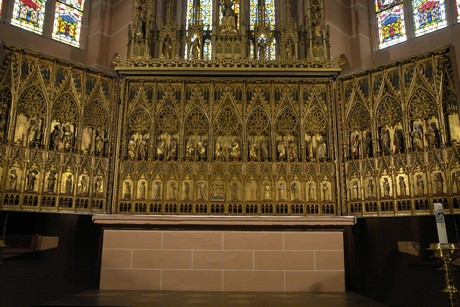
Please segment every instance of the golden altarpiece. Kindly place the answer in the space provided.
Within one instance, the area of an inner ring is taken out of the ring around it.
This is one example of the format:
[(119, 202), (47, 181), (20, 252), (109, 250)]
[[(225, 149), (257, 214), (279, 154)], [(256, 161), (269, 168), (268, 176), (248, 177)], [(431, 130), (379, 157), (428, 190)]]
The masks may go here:
[[(4, 46), (0, 76), (0, 210), (90, 213), (218, 215), (295, 215), (299, 216), (374, 215), (410, 215), (431, 213), (433, 201), (443, 202), (447, 213), (460, 213), (460, 180), (458, 92), (450, 47), (366, 71), (339, 76), (341, 60), (330, 58), (328, 29), (324, 24), (323, 0), (285, 1), (208, 1), (209, 7), (203, 8), (203, 1), (171, 1), (137, 0), (128, 40), (128, 56), (113, 59), (116, 72), (112, 75), (10, 46)], [(204, 8), (211, 11), (209, 20), (204, 17)]]

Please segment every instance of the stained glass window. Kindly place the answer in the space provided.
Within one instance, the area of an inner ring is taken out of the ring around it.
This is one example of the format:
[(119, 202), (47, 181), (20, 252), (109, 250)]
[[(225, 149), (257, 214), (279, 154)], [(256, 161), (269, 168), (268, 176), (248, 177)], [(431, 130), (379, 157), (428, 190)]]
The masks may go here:
[[(189, 0), (187, 4), (188, 5), (187, 10), (186, 26), (188, 30), (190, 25), (194, 23), (194, 18), (202, 23), (204, 31), (212, 30), (212, 23), (213, 1), (211, 0), (197, 1)], [(212, 48), (210, 40), (206, 40), (202, 42), (203, 46), (202, 50), (204, 59), (209, 59), (211, 56)], [(187, 45), (186, 47), (186, 57), (188, 56)], [(191, 41), (195, 41), (195, 37), (191, 37)], [(195, 14), (199, 16), (194, 17)]]
[[(263, 8), (264, 8), (264, 12), (259, 12), (260, 6), (260, 0), (250, 0), (250, 30), (254, 30), (256, 26), (265, 25), (263, 26), (268, 26), (271, 31), (275, 31), (275, 7), (274, 0), (265, 0)], [(257, 58), (262, 59), (275, 59), (275, 47), (276, 42), (274, 39), (271, 46), (267, 46), (267, 42), (268, 38), (263, 35), (258, 38), (258, 54)], [(253, 58), (255, 51), (253, 47), (250, 50), (250, 57)], [(259, 20), (259, 18), (264, 18), (264, 20)]]
[(0, 0), (0, 16), (1, 18), (2, 10), (2, 0)]
[[(274, 1), (272, 0), (265, 0), (265, 21), (266, 25), (269, 25), (272, 30), (275, 28), (275, 8)], [(250, 29), (253, 30), (256, 24), (260, 24), (261, 21), (258, 20), (258, 5), (259, 1), (257, 0), (251, 0), (250, 5)]]
[(80, 43), (80, 34), (83, 12), (84, 4), (84, 0), (65, 0), (61, 1), (56, 1), (56, 5), (52, 38), (59, 41), (78, 47), (79, 47)]
[(434, 0), (412, 0), (413, 8), (412, 6), (413, 11), (415, 31), (415, 35), (418, 36), (443, 28), (447, 26), (445, 7), (444, 0), (432, 1)]
[(385, 48), (392, 45), (405, 41), (407, 39), (406, 34), (404, 19), (404, 7), (401, 0), (376, 0), (376, 6), (378, 27), (379, 37), (379, 48)]
[(13, 14), (11, 24), (36, 33), (42, 34), (45, 14), (46, 4), (46, 0), (15, 0), (14, 3)]

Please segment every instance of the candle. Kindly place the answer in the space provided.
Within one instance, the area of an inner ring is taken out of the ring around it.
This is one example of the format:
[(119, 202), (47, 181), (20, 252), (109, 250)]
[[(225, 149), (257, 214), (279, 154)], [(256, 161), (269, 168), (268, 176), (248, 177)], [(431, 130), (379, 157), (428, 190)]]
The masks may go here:
[(448, 243), (446, 228), (445, 222), (445, 218), (444, 216), (442, 203), (435, 203), (433, 204), (434, 208), (434, 212), (437, 228), (439, 243)]

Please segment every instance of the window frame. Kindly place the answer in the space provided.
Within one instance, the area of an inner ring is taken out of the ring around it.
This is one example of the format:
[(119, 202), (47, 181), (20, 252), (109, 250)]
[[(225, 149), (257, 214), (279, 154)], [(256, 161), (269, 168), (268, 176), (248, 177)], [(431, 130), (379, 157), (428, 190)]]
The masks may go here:
[(403, 0), (401, 3), (404, 9), (404, 19), (406, 34), (406, 40), (390, 45), (382, 47), (380, 45), (380, 39), (379, 26), (377, 16), (378, 12), (376, 8), (376, 0), (372, 0), (370, 7), (371, 10), (372, 22), (371, 22), (374, 41), (374, 49), (377, 51), (385, 50), (389, 48), (413, 41), (415, 39), (419, 39), (431, 34), (447, 29), (460, 23), (460, 15), (457, 15), (456, 10), (457, 5), (460, 5), (460, 0), (444, 0), (446, 19), (446, 24), (444, 27), (416, 35), (415, 27), (413, 0)]

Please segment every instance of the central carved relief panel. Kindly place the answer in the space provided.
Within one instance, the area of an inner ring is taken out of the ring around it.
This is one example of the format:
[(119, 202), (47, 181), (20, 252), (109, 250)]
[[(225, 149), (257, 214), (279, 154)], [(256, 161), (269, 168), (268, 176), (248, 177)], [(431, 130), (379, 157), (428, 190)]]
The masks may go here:
[(119, 164), (116, 212), (231, 214), (289, 214), (296, 215), (317, 214), (332, 215), (339, 214), (336, 207), (335, 164), (333, 160), (333, 131), (330, 121), (330, 82), (287, 81), (233, 80), (155, 80), (129, 80), (125, 82), (124, 108), (125, 116), (121, 119), (122, 131), (121, 158)]

